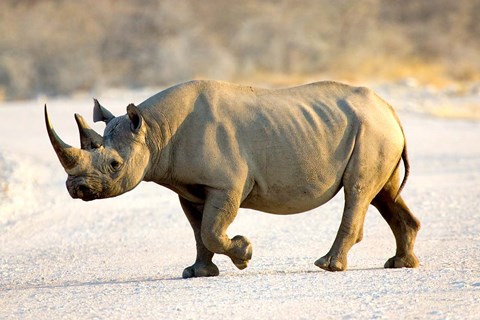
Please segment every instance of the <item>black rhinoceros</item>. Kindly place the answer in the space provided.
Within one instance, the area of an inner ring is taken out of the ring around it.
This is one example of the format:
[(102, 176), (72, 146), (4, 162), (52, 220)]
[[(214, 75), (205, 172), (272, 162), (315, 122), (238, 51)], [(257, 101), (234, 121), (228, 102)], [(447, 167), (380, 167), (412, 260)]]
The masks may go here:
[[(95, 100), (94, 121), (105, 121), (106, 127), (103, 137), (91, 129), (80, 115), (75, 115), (81, 137), (81, 149), (69, 146), (60, 139), (52, 128), (45, 108), (46, 125), (51, 142), (68, 176), (66, 184), (71, 196), (86, 201), (117, 196), (132, 189), (142, 181), (152, 181), (177, 192), (182, 207), (194, 231), (197, 248), (196, 262), (184, 270), (183, 277), (217, 276), (220, 272), (212, 260), (215, 253), (227, 255), (239, 269), (245, 269), (252, 256), (252, 247), (248, 239), (242, 236), (228, 237), (226, 231), (241, 207), (277, 214), (293, 214), (313, 209), (327, 202), (343, 187), (345, 204), (341, 225), (330, 251), (314, 263), (319, 267), (331, 271), (346, 270), (347, 255), (351, 247), (362, 239), (364, 219), (368, 206), (373, 204), (389, 224), (396, 239), (396, 254), (386, 262), (385, 268), (418, 267), (418, 260), (413, 251), (415, 239), (420, 226), (400, 195), (409, 172), (405, 135), (397, 115), (391, 106), (367, 88), (350, 86), (334, 82), (320, 82), (287, 89), (271, 90), (214, 81), (192, 81), (166, 89), (136, 106), (130, 103), (126, 115), (115, 117)], [(400, 185), (400, 163), (403, 158), (405, 177)]]

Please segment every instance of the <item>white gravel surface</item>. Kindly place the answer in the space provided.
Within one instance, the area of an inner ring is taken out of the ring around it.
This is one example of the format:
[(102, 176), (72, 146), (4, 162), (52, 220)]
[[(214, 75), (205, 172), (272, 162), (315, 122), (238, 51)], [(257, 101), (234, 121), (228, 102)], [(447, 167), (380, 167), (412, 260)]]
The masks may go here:
[[(223, 255), (214, 258), (221, 271), (220, 277), (181, 280), (182, 269), (193, 263), (195, 252), (193, 234), (174, 193), (154, 184), (143, 183), (133, 191), (117, 198), (86, 203), (69, 197), (64, 185), (66, 176), (49, 144), (43, 121), (43, 103), (47, 101), (54, 126), (65, 141), (78, 146), (78, 138), (73, 113), (78, 112), (91, 119), (92, 100), (82, 96), (66, 99), (52, 99), (0, 104), (0, 283), (0, 319), (348, 319), (480, 319), (480, 122), (433, 118), (426, 112), (412, 112), (412, 108), (422, 108), (422, 95), (395, 95), (395, 89), (382, 87), (383, 96), (396, 102), (406, 131), (412, 167), (411, 176), (402, 195), (422, 224), (415, 250), (421, 262), (421, 268), (388, 270), (382, 268), (384, 262), (394, 254), (395, 243), (388, 226), (372, 206), (366, 217), (364, 240), (350, 251), (348, 272), (327, 273), (314, 266), (313, 262), (328, 251), (339, 225), (343, 203), (341, 194), (326, 205), (307, 213), (289, 216), (278, 216), (242, 209), (229, 231), (229, 235), (243, 234), (253, 242), (253, 259), (247, 269), (240, 271)], [(146, 90), (142, 92), (109, 92), (98, 98), (116, 114), (123, 114), (129, 102), (140, 102), (154, 92)], [(480, 105), (480, 95), (471, 99)], [(93, 126), (102, 133), (102, 124)]]

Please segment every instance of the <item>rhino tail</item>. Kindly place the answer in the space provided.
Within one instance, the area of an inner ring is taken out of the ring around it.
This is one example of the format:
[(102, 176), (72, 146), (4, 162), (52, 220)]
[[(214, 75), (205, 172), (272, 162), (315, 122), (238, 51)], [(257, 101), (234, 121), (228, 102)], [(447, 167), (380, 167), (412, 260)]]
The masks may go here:
[(394, 108), (389, 104), (379, 97), (381, 100), (385, 102), (392, 112), (399, 126), (403, 136), (404, 140), (404, 144), (401, 156), (397, 165), (397, 169), (399, 165), (400, 167), (400, 161), (403, 161), (404, 165), (404, 177), (395, 196), (394, 201), (396, 203), (402, 191), (406, 184), (408, 177), (410, 173), (410, 165), (408, 156), (407, 145), (404, 129), (399, 118), (397, 113), (396, 113)]
[(407, 146), (405, 141), (401, 157), (401, 160), (403, 160), (404, 166), (404, 177), (402, 183), (401, 183), (396, 195), (394, 199), (394, 202), (397, 202), (398, 198), (399, 197), (401, 192), (405, 186), (409, 175), (410, 173), (410, 166), (408, 157)]

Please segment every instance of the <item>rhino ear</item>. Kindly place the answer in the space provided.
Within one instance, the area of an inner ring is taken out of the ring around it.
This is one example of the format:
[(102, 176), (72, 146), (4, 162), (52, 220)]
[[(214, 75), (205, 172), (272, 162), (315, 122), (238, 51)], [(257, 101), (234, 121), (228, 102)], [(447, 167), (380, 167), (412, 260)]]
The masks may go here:
[(127, 106), (127, 113), (129, 118), (131, 122), (130, 126), (133, 133), (135, 133), (135, 134), (139, 132), (143, 124), (143, 118), (141, 114), (139, 109), (132, 103)]
[(93, 122), (97, 122), (102, 121), (108, 124), (111, 120), (115, 118), (115, 117), (112, 113), (102, 106), (100, 104), (97, 99), (94, 99)]

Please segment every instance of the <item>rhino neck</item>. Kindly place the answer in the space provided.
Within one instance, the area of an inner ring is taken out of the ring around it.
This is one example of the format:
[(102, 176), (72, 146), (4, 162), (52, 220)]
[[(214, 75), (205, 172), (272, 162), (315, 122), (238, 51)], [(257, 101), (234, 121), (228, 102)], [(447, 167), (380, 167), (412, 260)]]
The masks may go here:
[(178, 133), (185, 120), (193, 111), (202, 88), (201, 82), (194, 81), (176, 86), (163, 91), (141, 103), (139, 106), (142, 110), (145, 116), (144, 118), (151, 131), (147, 137), (147, 142), (151, 155), (150, 167), (147, 170), (144, 180), (169, 185), (176, 181), (174, 172), (175, 142), (178, 138)]
[(172, 172), (171, 159), (173, 155), (172, 139), (171, 130), (167, 121), (161, 114), (160, 115), (146, 117), (145, 120), (148, 126), (148, 133), (146, 139), (146, 143), (150, 153), (150, 161), (145, 174), (144, 179), (146, 181), (152, 181), (158, 183), (163, 183), (169, 181), (171, 178)]

